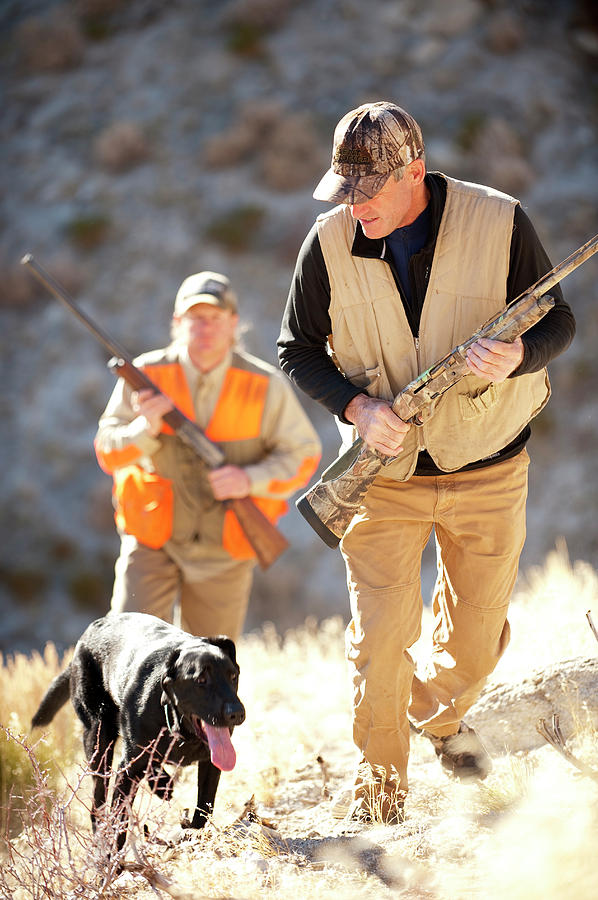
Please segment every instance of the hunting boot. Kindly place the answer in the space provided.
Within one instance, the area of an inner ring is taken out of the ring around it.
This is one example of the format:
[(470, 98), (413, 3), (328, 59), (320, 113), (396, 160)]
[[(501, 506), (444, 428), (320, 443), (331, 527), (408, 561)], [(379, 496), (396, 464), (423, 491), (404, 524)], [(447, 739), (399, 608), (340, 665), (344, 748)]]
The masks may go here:
[(440, 738), (410, 723), (412, 730), (429, 739), (443, 767), (452, 775), (464, 781), (484, 780), (492, 768), (492, 762), (485, 748), (475, 731), (464, 722), (460, 722), (458, 733)]
[(332, 814), (333, 818), (363, 824), (378, 824), (393, 825), (402, 824), (404, 820), (404, 807), (406, 791), (400, 789), (395, 781), (386, 778), (384, 770), (373, 772), (371, 766), (363, 759), (357, 768), (355, 783), (352, 790), (342, 790), (333, 803)]

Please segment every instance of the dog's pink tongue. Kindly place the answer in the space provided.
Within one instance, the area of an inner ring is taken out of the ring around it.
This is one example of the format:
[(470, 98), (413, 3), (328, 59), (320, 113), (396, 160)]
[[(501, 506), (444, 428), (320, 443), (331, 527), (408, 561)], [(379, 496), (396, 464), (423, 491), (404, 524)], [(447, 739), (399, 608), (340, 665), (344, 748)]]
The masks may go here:
[(212, 764), (223, 771), (230, 771), (235, 767), (236, 761), (236, 753), (231, 741), (228, 727), (214, 727), (202, 720), (202, 726), (207, 737), (210, 750)]

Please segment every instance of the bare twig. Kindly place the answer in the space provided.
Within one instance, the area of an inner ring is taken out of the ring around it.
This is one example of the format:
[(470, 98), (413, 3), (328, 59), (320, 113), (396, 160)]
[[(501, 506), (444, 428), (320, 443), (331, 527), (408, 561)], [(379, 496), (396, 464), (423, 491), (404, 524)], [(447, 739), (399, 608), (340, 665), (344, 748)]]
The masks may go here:
[(583, 775), (598, 781), (598, 771), (589, 766), (576, 758), (568, 749), (560, 728), (559, 715), (553, 714), (551, 720), (550, 725), (542, 718), (538, 720), (536, 728), (539, 734), (555, 749)]
[(257, 806), (255, 799), (255, 795), (252, 795), (248, 801), (247, 800), (242, 811), (232, 824), (234, 825), (246, 822), (255, 823), (271, 830), (277, 830), (277, 826), (274, 822), (263, 817), (258, 813)]
[(586, 614), (587, 619), (590, 627), (597, 641), (598, 641), (598, 630), (596, 626), (593, 621), (591, 612), (589, 609)]
[(233, 824), (241, 823), (244, 819), (253, 822), (258, 821), (257, 809), (254, 794), (245, 802), (243, 809), (239, 815), (235, 820)]
[[(13, 815), (20, 817), (20, 835), (14, 839), (7, 824), (5, 835), (0, 836), (4, 858), (0, 871), (0, 897), (21, 896), (35, 900), (69, 897), (87, 900), (114, 897), (114, 882), (128, 865), (123, 863), (126, 847), (119, 853), (114, 853), (113, 838), (120, 826), (119, 811), (106, 804), (99, 810), (95, 834), (77, 827), (69, 820), (70, 807), (79, 796), (82, 783), (94, 775), (87, 765), (77, 776), (74, 784), (67, 781), (65, 795), (62, 799), (48, 786), (48, 776), (41, 768), (34, 750), (25, 738), (0, 725), (0, 735), (3, 731), (9, 740), (20, 746), (29, 758), (33, 775), (33, 784), (19, 796), (12, 794), (8, 797), (7, 823), (15, 800), (19, 801)], [(140, 871), (156, 891), (161, 890), (180, 900), (189, 898), (144, 860), (130, 871)], [(132, 815), (133, 823), (139, 831), (138, 819)]]
[(328, 787), (328, 767), (325, 761), (321, 755), (317, 755), (317, 761), (320, 766), (322, 777), (322, 797), (326, 799), (330, 797), (330, 791)]

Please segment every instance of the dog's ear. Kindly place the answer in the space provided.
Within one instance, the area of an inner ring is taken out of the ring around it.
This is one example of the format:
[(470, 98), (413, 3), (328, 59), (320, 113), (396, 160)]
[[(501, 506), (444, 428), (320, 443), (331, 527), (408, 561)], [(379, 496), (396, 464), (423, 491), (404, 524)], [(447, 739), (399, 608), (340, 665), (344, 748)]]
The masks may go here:
[(169, 655), (165, 661), (160, 680), (162, 691), (160, 702), (164, 707), (171, 699), (171, 691), (170, 687), (176, 675), (175, 667), (179, 656), (179, 649), (174, 649)]
[(236, 649), (235, 644), (232, 639), (224, 635), (218, 635), (207, 638), (208, 642), (217, 646), (226, 653), (235, 665), (237, 665), (236, 656)]
[(162, 679), (167, 676), (171, 679), (176, 678), (176, 664), (178, 661), (180, 654), (180, 648), (176, 647), (169, 654), (164, 663)]

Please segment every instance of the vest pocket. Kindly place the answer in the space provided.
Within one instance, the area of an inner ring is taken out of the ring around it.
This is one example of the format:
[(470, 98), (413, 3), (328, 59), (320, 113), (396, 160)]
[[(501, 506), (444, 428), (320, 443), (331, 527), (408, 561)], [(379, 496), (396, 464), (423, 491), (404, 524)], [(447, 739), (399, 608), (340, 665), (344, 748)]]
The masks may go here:
[(368, 389), (376, 386), (382, 374), (380, 365), (365, 369), (360, 368), (352, 372), (345, 372), (346, 378), (355, 386), (364, 389)]
[(169, 480), (135, 466), (120, 468), (114, 474), (114, 496), (116, 508), (115, 520), (119, 529), (136, 537), (139, 542), (153, 549), (161, 548), (171, 538), (173, 522), (173, 491), (172, 484)]
[(490, 383), (485, 387), (479, 389), (476, 393), (458, 394), (461, 417), (465, 421), (473, 420), (494, 406), (498, 399), (498, 391), (494, 383)]

